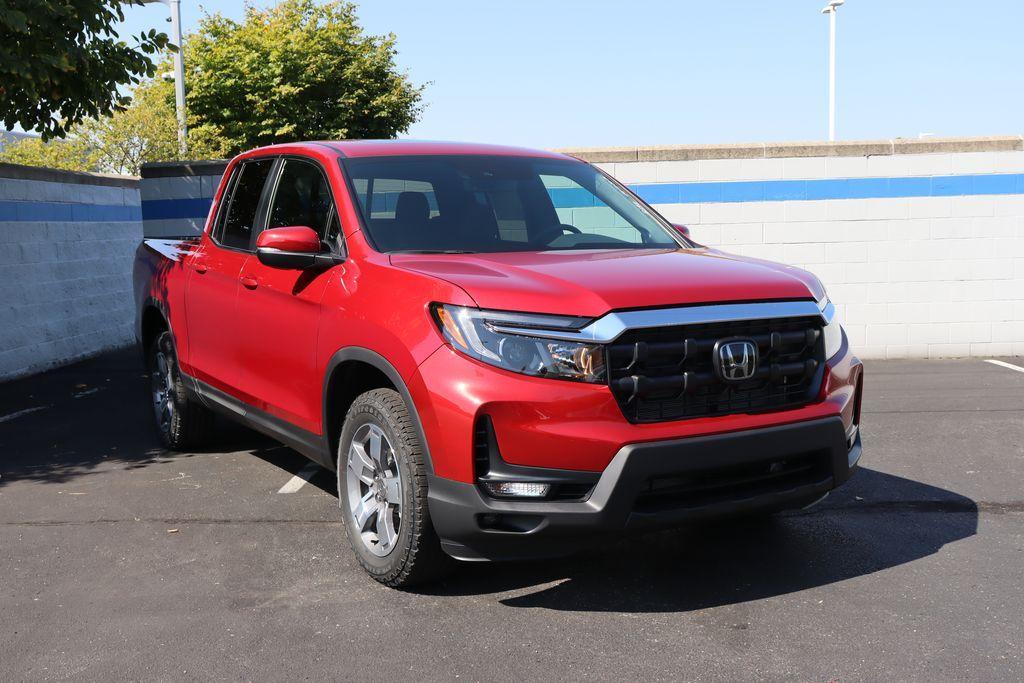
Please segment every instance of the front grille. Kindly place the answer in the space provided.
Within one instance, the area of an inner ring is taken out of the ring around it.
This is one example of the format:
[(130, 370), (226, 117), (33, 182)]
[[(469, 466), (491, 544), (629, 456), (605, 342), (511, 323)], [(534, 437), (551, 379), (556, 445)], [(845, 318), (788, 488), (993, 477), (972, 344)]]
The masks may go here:
[(635, 502), (634, 510), (644, 513), (655, 513), (670, 510), (691, 508), (752, 498), (762, 495), (780, 492), (803, 486), (819, 484), (830, 479), (829, 454), (823, 451), (806, 453), (777, 460), (734, 465), (702, 471), (652, 477), (646, 481)]
[[(607, 360), (610, 386), (623, 413), (631, 422), (646, 423), (739, 413), (755, 413), (796, 407), (810, 402), (817, 395), (823, 373), (824, 349), (820, 317), (801, 317), (704, 324), (629, 330), (607, 348)], [(713, 359), (715, 343), (732, 338), (750, 339), (757, 344), (759, 359), (757, 370), (751, 379), (739, 383), (722, 381), (715, 373)]]

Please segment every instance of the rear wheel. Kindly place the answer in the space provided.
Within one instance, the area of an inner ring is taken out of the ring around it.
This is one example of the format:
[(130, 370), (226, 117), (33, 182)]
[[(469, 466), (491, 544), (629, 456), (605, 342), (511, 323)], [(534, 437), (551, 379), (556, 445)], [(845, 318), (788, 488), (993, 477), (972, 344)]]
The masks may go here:
[(173, 338), (169, 331), (163, 331), (149, 348), (147, 359), (150, 378), (151, 397), (158, 434), (164, 446), (174, 450), (182, 450), (201, 445), (208, 441), (213, 429), (213, 414), (209, 409), (189, 397), (179, 372)]
[(338, 448), (337, 461), (339, 496), (349, 541), (361, 565), (377, 581), (392, 587), (403, 587), (437, 578), (450, 566), (450, 558), (443, 552), (431, 522), (427, 505), (427, 474), (423, 449), (405, 403), (396, 391), (389, 389), (375, 389), (357, 397), (346, 415)]

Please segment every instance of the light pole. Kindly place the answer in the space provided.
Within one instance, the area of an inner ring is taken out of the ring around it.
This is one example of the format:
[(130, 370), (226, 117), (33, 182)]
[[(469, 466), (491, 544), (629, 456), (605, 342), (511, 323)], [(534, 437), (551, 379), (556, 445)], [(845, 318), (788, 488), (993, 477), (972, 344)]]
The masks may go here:
[(180, 154), (184, 157), (187, 152), (187, 132), (185, 102), (184, 71), (182, 48), (180, 0), (143, 0), (143, 4), (161, 3), (167, 5), (170, 11), (171, 33), (171, 42), (179, 48), (173, 55), (176, 109), (178, 131), (179, 149)]
[(835, 67), (836, 61), (836, 16), (838, 7), (844, 4), (845, 0), (830, 0), (827, 6), (821, 12), (829, 15), (830, 30), (829, 51), (829, 141), (835, 141), (836, 101)]

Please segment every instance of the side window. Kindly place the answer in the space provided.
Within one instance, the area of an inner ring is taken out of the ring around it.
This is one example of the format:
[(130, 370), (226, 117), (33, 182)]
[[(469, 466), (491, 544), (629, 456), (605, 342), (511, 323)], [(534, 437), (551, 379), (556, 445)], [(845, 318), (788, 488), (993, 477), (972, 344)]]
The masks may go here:
[(260, 159), (243, 163), (232, 188), (223, 222), (216, 232), (216, 237), (223, 246), (248, 250), (261, 194), (273, 164), (274, 159)]
[[(561, 223), (575, 228), (585, 235), (599, 236), (632, 244), (642, 244), (644, 240), (641, 232), (630, 224), (625, 218), (602, 201), (597, 195), (565, 176), (551, 175), (540, 175), (541, 180), (554, 206)], [(598, 183), (607, 182), (604, 178), (598, 178)]]
[(280, 175), (270, 209), (267, 229), (288, 226), (307, 226), (317, 232), (322, 241), (334, 242), (339, 232), (336, 211), (328, 180), (320, 168), (314, 164), (296, 159), (287, 159)]

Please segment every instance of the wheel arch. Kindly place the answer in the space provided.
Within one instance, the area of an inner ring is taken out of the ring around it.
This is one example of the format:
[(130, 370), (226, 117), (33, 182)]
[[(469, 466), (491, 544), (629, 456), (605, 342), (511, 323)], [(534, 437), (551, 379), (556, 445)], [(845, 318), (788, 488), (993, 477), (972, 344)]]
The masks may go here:
[(141, 313), (140, 320), (139, 340), (144, 351), (149, 348), (162, 331), (171, 329), (167, 317), (162, 309), (156, 302), (151, 300), (144, 305)]
[(406, 383), (396, 368), (383, 356), (367, 348), (353, 346), (342, 348), (334, 353), (327, 365), (322, 395), (323, 433), (328, 454), (333, 462), (341, 432), (344, 416), (352, 402), (361, 393), (376, 388), (392, 388), (397, 391), (405, 403), (421, 443), (428, 471), (432, 475), (434, 471), (428, 442), (414, 401)]

